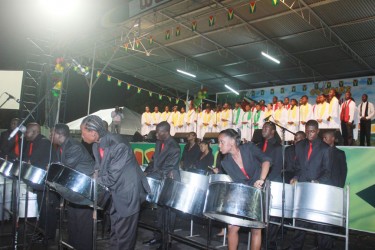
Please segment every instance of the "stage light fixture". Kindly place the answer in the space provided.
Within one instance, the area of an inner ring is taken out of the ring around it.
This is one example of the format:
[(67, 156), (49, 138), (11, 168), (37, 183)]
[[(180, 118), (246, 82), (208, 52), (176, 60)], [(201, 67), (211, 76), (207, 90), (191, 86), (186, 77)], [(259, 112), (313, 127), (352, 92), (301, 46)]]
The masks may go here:
[(177, 69), (177, 73), (178, 71), (179, 73), (187, 75), (194, 78), (197, 76), (193, 74), (179, 69)]
[(261, 54), (265, 57), (274, 62), (278, 64), (280, 64), (280, 61), (277, 59), (262, 51)]
[(225, 87), (235, 94), (238, 95), (239, 95), (239, 92), (235, 90), (229, 86), (225, 84)]

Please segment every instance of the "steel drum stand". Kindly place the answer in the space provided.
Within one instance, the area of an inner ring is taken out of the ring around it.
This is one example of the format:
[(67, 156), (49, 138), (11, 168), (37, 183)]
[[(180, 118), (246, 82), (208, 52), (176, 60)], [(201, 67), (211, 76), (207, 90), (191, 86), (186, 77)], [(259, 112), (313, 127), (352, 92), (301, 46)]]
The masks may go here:
[(97, 248), (97, 244), (96, 240), (97, 234), (97, 184), (98, 170), (94, 170), (93, 183), (93, 246), (92, 244), (93, 248), (91, 249), (96, 250)]

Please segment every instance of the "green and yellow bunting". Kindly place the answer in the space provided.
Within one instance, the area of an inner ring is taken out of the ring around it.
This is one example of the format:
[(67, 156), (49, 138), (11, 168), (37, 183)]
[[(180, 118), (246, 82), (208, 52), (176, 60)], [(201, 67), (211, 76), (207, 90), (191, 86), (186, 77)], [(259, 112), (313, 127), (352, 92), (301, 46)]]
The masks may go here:
[(152, 45), (153, 43), (153, 37), (151, 35), (149, 38), (149, 44)]
[(234, 16), (234, 12), (232, 8), (228, 9), (228, 11), (227, 16), (228, 20), (233, 20)]
[(141, 93), (141, 91), (142, 89), (138, 87), (137, 90), (137, 94)]
[(102, 72), (98, 70), (96, 74), (97, 79), (99, 76), (100, 78), (101, 73)]
[(180, 99), (177, 98), (176, 100), (176, 104), (178, 104), (180, 100)]
[(256, 2), (254, 1), (255, 2), (250, 2), (249, 5), (249, 9), (250, 13), (255, 13), (256, 9)]
[(215, 23), (215, 17), (214, 16), (210, 16), (209, 19), (209, 26), (212, 27)]
[(127, 83), (127, 90), (130, 90), (131, 84)]
[(163, 95), (159, 94), (159, 100), (162, 100), (162, 96)]
[(193, 32), (197, 30), (197, 21), (194, 20), (192, 23), (192, 30)]
[(110, 75), (107, 75), (107, 81), (110, 82), (112, 78)]
[(58, 81), (55, 85), (52, 90), (52, 94), (54, 97), (58, 97), (60, 93), (62, 86), (62, 81)]
[(359, 80), (355, 79), (353, 81), (353, 86), (358, 86), (358, 81)]
[(128, 51), (129, 44), (127, 43), (126, 42), (123, 46), (126, 52), (127, 51)]
[(169, 40), (170, 38), (170, 32), (171, 34), (170, 30), (167, 30), (165, 33), (165, 40)]
[(272, 4), (275, 6), (279, 4), (279, 0), (272, 0)]
[(137, 40), (136, 43), (136, 48), (138, 49), (140, 46), (140, 40)]
[(122, 81), (120, 80), (118, 80), (117, 84), (120, 88), (122, 84)]
[(175, 37), (180, 36), (181, 32), (181, 30), (180, 26), (177, 26), (175, 32), (175, 36), (177, 36)]
[(171, 103), (171, 97), (168, 97), (168, 99)]
[(372, 78), (368, 78), (367, 81), (367, 85), (372, 85)]
[(149, 96), (152, 97), (152, 93), (153, 92), (149, 91)]

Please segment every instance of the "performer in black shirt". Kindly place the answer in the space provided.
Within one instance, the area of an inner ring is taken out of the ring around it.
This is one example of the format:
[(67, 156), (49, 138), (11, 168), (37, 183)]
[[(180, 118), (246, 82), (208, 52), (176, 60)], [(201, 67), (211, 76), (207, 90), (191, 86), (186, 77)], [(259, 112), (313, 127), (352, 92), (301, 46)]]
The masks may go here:
[(199, 158), (201, 153), (200, 150), (199, 146), (197, 143), (197, 136), (195, 132), (190, 132), (187, 137), (187, 141), (188, 141), (184, 148), (181, 160), (180, 165), (183, 170), (185, 170), (191, 167)]
[[(23, 155), (25, 161), (37, 167), (47, 170), (48, 164), (56, 159), (55, 154), (51, 154), (51, 160), (50, 157), (51, 143), (45, 136), (41, 135), (41, 129), (39, 124), (35, 123), (29, 123), (26, 130), (25, 137), (27, 141), (27, 144), (25, 152)], [(48, 208), (46, 204), (47, 187), (42, 187), (42, 190), (36, 190), (37, 196), (37, 200), (39, 208), (40, 214), (39, 221), (39, 225), (44, 231), (46, 235), (37, 234), (33, 236), (33, 241), (38, 242), (45, 243), (49, 240), (53, 240), (56, 234), (57, 220), (57, 208), (59, 204), (59, 195), (52, 191), (48, 191)]]
[(193, 167), (187, 170), (193, 172), (194, 172), (205, 175), (212, 172), (210, 170), (214, 163), (214, 158), (212, 152), (212, 150), (208, 141), (203, 141), (199, 143), (200, 152), (201, 152), (199, 159), (191, 166)]
[[(82, 144), (70, 137), (69, 127), (64, 124), (56, 124), (51, 130), (50, 138), (54, 144), (58, 145), (56, 152), (58, 162), (60, 162), (65, 165), (89, 176), (93, 175), (95, 163), (91, 156)], [(67, 207), (68, 215), (67, 219), (68, 227), (68, 235), (69, 239), (68, 243), (76, 249), (79, 250), (88, 250), (92, 249), (93, 212), (93, 209), (89, 207), (70, 203)]]
[(9, 129), (1, 133), (0, 138), (0, 157), (10, 159), (8, 160), (12, 160), (18, 158), (19, 158), (20, 154), (21, 146), (21, 132), (18, 132), (14, 137), (9, 140), (8, 139), (13, 130), (19, 125), (19, 119), (14, 117), (11, 121)]
[(138, 165), (133, 152), (129, 143), (123, 139), (120, 135), (110, 133), (107, 131), (101, 118), (94, 115), (90, 115), (85, 118), (81, 124), (82, 139), (88, 143), (94, 143), (93, 148), (96, 163), (95, 168), (98, 169), (98, 183), (108, 187), (112, 195), (111, 218), (111, 227), (110, 248), (120, 250), (135, 249), (137, 226), (141, 200), (141, 194), (145, 196), (145, 191), (149, 192), (150, 188), (146, 178)]
[(294, 177), (295, 165), (296, 156), (295, 151), (295, 145), (300, 141), (306, 138), (306, 136), (305, 132), (301, 131), (297, 131), (294, 137), (293, 145), (289, 146), (285, 149), (284, 156), (284, 167), (286, 172), (285, 173), (285, 182), (288, 183), (289, 183), (292, 178)]
[[(235, 182), (242, 183), (253, 186), (260, 189), (263, 185), (268, 174), (271, 162), (271, 159), (264, 154), (257, 146), (252, 143), (247, 143), (240, 146), (241, 140), (240, 136), (234, 129), (227, 129), (220, 132), (219, 137), (219, 146), (220, 152), (224, 154), (225, 156), (221, 163), (223, 168), (232, 179)], [(239, 226), (229, 225), (228, 238), (228, 245), (229, 249), (237, 249), (238, 245), (238, 232), (240, 228)], [(252, 249), (261, 249), (261, 229), (253, 229), (251, 231), (251, 243)]]
[[(319, 131), (318, 122), (314, 120), (310, 120), (306, 123), (305, 130), (306, 136), (307, 138), (296, 144), (295, 148), (296, 154), (295, 175), (289, 183), (294, 184), (298, 182), (311, 182), (332, 185), (331, 175), (332, 169), (332, 148), (322, 141), (318, 136)], [(306, 231), (296, 229), (290, 249), (301, 249), (303, 248)], [(317, 238), (318, 240), (318, 249), (331, 249), (333, 242), (331, 236), (318, 234)], [(296, 223), (297, 226), (309, 227), (309, 224), (302, 221), (297, 220)], [(321, 230), (325, 230), (327, 226), (315, 225), (315, 229)]]

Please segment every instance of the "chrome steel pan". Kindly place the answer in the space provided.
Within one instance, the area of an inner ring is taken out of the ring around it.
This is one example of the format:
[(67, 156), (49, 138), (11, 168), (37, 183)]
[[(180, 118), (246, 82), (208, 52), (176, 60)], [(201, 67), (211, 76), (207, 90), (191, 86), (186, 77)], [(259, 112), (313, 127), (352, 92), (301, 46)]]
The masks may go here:
[(13, 173), (14, 172), (13, 168), (15, 167), (13, 162), (5, 160), (1, 158), (0, 163), (1, 163), (0, 168), (0, 174), (7, 178), (13, 178), (15, 177)]
[(21, 175), (20, 172), (19, 166), (20, 162), (18, 161), (14, 162), (15, 166), (13, 169), (13, 173), (17, 178), (20, 174), (21, 179), (25, 182), (26, 185), (30, 186), (35, 189), (40, 190), (44, 189), (45, 180), (47, 172), (46, 170), (36, 166), (30, 164), (25, 162), (21, 162), (22, 166)]
[(162, 189), (163, 182), (164, 181), (149, 177), (146, 177), (151, 190), (151, 193), (148, 194), (145, 200), (151, 203), (157, 204), (159, 199), (160, 194)]
[(216, 182), (210, 184), (207, 193), (204, 210), (204, 215), (212, 219), (224, 222), (233, 225), (257, 228), (264, 228), (265, 226), (264, 192), (262, 190), (242, 184), (225, 182)]
[[(282, 196), (283, 184), (278, 182), (271, 182), (270, 187), (271, 196), (270, 199), (270, 205), (269, 214), (272, 216), (278, 217), (282, 217)], [(285, 194), (284, 213), (284, 217), (287, 218), (292, 218), (293, 213), (294, 195), (294, 186), (293, 186), (289, 184), (285, 184)]]
[(200, 174), (180, 170), (181, 182), (193, 187), (197, 187), (205, 191), (207, 190), (209, 182), (209, 180), (208, 176)]
[(305, 220), (344, 227), (345, 225), (346, 205), (346, 198), (344, 189), (337, 187), (328, 185), (313, 183), (297, 183), (295, 189), (293, 218)]
[[(62, 169), (57, 176), (55, 176), (52, 181), (52, 185), (60, 195), (70, 202), (81, 205), (88, 205), (92, 206), (94, 198), (93, 189), (93, 182), (92, 178), (80, 172), (66, 166), (61, 165), (61, 163), (53, 163), (49, 168)], [(110, 196), (109, 192), (107, 188), (97, 183), (97, 195), (98, 193), (97, 203), (99, 208), (104, 208), (109, 200)]]
[(206, 191), (196, 186), (173, 180), (173, 179), (169, 178), (165, 179), (159, 199), (159, 204), (165, 206), (169, 207), (176, 210), (193, 215), (202, 216), (203, 209), (206, 195)]
[(220, 182), (233, 182), (232, 179), (229, 175), (223, 174), (213, 174), (209, 175), (209, 183)]

